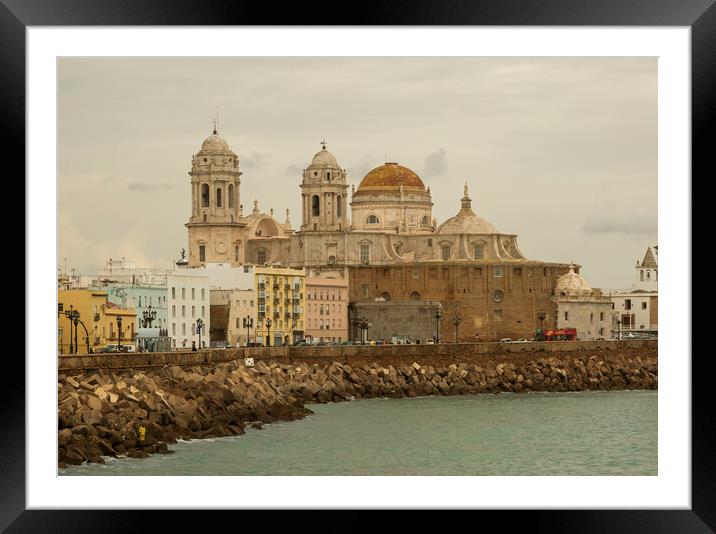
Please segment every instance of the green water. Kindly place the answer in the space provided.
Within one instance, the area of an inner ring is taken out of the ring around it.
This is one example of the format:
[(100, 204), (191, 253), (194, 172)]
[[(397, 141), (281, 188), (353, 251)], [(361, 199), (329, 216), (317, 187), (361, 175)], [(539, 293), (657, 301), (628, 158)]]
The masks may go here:
[(616, 392), (538, 393), (365, 400), (309, 406), (315, 413), (302, 420), (267, 425), (261, 430), (249, 430), (242, 436), (182, 442), (169, 446), (177, 453), (169, 455), (154, 455), (146, 459), (109, 459), (107, 464), (86, 464), (59, 470), (62, 475), (471, 475), (657, 475), (657, 391), (620, 391)]

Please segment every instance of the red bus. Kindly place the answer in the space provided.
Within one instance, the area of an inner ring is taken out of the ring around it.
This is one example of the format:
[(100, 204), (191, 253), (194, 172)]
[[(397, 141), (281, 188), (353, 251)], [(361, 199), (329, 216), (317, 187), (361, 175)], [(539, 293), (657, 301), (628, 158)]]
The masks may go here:
[(545, 340), (550, 341), (571, 341), (576, 340), (576, 328), (560, 328), (562, 329), (545, 330)]

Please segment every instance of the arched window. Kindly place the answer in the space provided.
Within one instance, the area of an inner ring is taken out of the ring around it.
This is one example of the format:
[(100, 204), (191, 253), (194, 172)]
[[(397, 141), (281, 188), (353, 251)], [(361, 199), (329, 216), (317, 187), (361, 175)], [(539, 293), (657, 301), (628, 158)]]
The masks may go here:
[(328, 257), (328, 264), (330, 265), (334, 265), (336, 262), (336, 257), (332, 255)]
[(377, 216), (375, 215), (369, 215), (366, 222), (369, 224), (378, 224), (379, 222), (379, 220)]
[(368, 264), (370, 261), (370, 245), (365, 243), (360, 245), (360, 262), (363, 264)]
[(265, 249), (259, 249), (257, 252), (257, 264), (262, 265), (266, 263), (267, 261), (267, 254)]
[(336, 203), (337, 217), (342, 217), (342, 198), (339, 194), (337, 197)]
[(234, 208), (235, 204), (234, 195), (234, 186), (233, 184), (229, 184), (228, 191), (228, 204), (229, 208)]
[(416, 291), (413, 291), (410, 296), (412, 300), (416, 301), (420, 300), (420, 293)]
[(312, 202), (312, 216), (319, 216), (320, 214), (320, 200), (318, 196), (313, 194), (311, 204)]
[(421, 219), (421, 225), (429, 225), (429, 220), (428, 216), (423, 216)]
[(327, 180), (330, 181), (331, 177), (331, 173), (329, 172), (327, 172)]
[(217, 188), (216, 193), (216, 203), (217, 207), (222, 207), (222, 192), (221, 188)]
[(204, 207), (208, 207), (209, 205), (209, 188), (208, 184), (202, 184), (201, 189), (201, 206)]
[(480, 244), (474, 244), (474, 259), (483, 259), (484, 257), (484, 245)]
[(389, 301), (390, 299), (390, 293), (386, 291), (382, 292), (381, 296), (384, 300)]
[(444, 244), (446, 245), (442, 245), (441, 249), (442, 253), (442, 259), (447, 261), (450, 257), (450, 245), (448, 244)]

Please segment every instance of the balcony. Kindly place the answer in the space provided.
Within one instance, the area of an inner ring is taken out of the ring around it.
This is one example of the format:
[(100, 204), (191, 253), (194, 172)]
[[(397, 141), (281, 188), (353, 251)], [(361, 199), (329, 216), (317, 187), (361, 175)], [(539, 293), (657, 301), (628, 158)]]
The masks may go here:
[(94, 321), (97, 322), (100, 320), (100, 315), (99, 313), (95, 313), (94, 316)]

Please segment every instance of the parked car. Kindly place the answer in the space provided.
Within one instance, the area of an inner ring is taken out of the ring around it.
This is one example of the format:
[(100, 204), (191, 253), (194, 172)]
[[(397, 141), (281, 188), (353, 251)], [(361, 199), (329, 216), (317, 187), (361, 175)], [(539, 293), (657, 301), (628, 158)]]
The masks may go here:
[(499, 341), (502, 343), (510, 343), (512, 342), (511, 338), (503, 338)]
[(426, 342), (426, 344), (435, 344), (434, 340), (430, 339), (429, 338)]
[(520, 338), (513, 342), (515, 343), (527, 343), (531, 341), (524, 338)]

